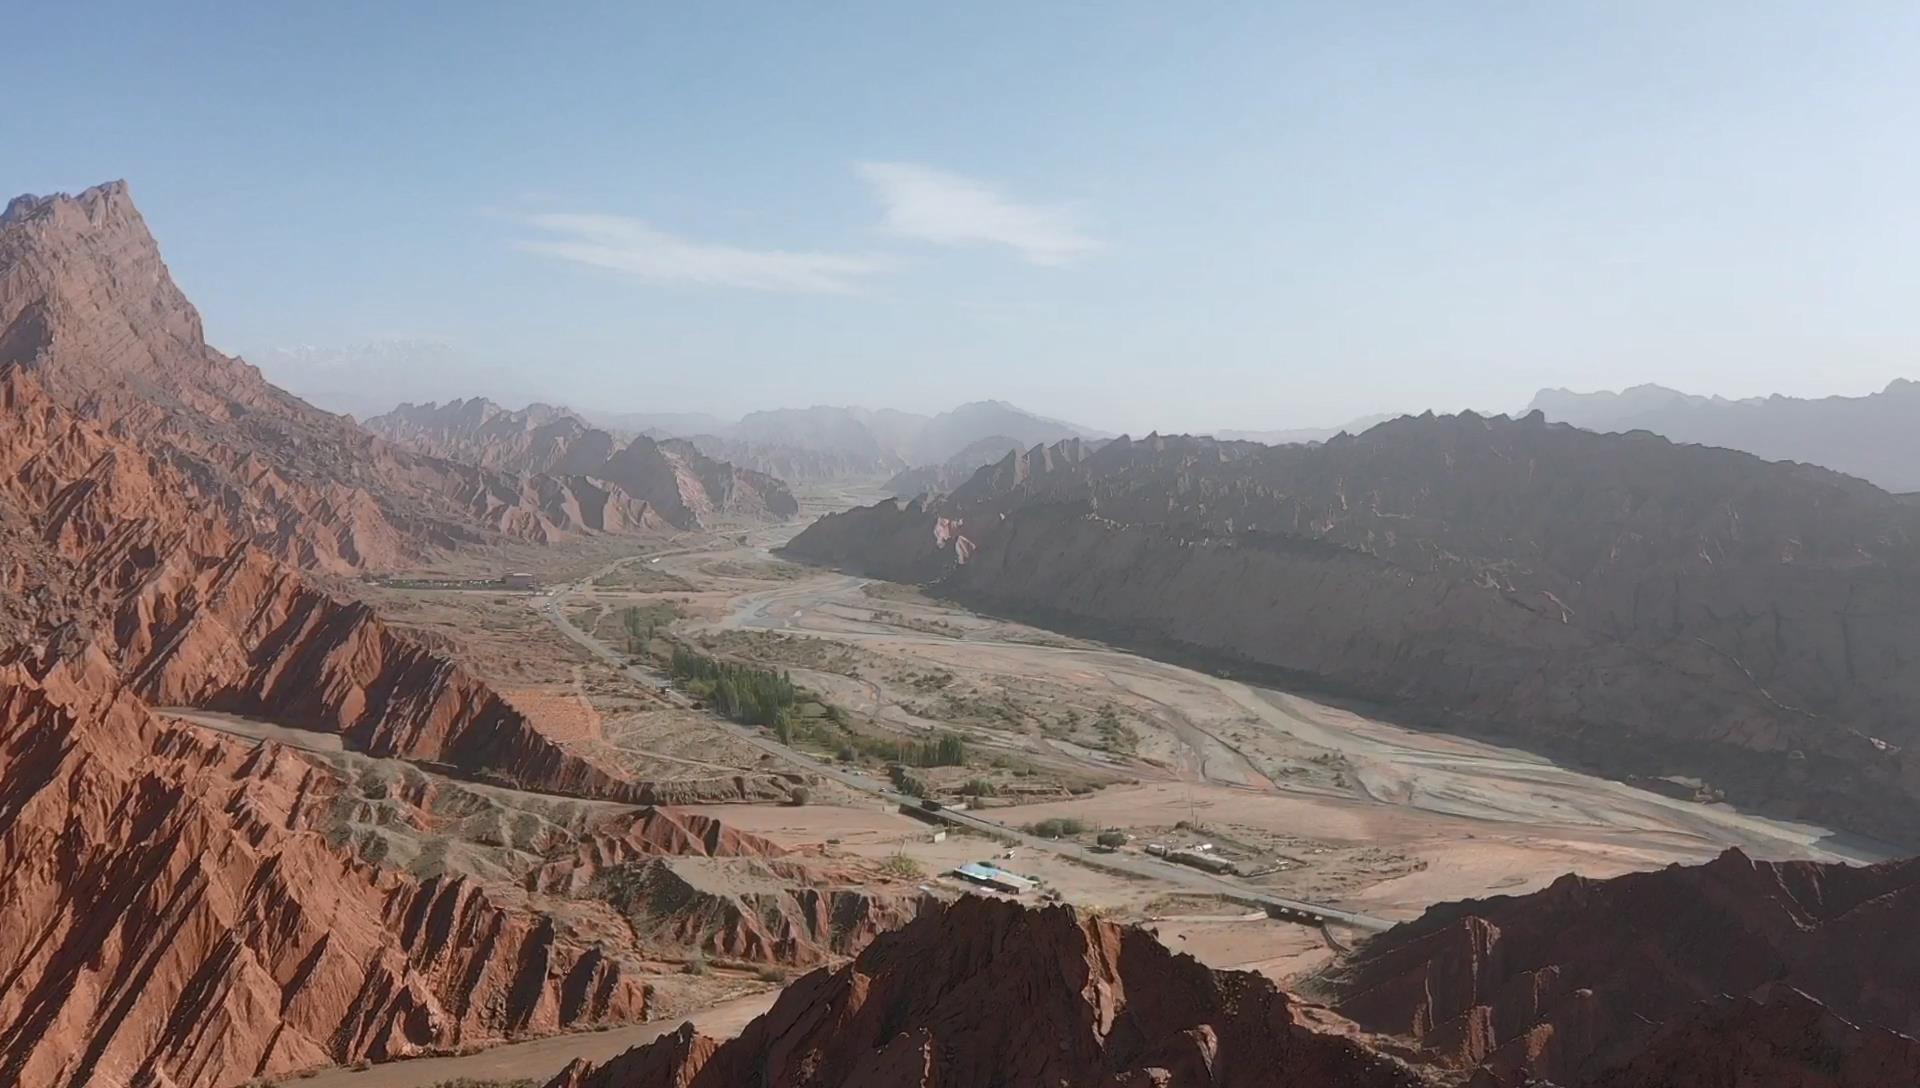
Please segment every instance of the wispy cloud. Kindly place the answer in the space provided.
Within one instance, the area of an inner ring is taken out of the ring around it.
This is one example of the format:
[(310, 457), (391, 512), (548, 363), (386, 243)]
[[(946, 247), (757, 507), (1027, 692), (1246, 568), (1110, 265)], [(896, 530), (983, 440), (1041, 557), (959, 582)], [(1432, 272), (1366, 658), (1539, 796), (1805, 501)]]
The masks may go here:
[(788, 292), (848, 293), (858, 289), (862, 280), (888, 267), (886, 259), (875, 255), (756, 249), (693, 241), (664, 232), (641, 220), (602, 214), (538, 213), (525, 216), (522, 221), (555, 237), (515, 243), (521, 250), (625, 273), (652, 283), (685, 283)]
[(1015, 203), (986, 183), (922, 165), (908, 163), (866, 162), (857, 165), (861, 176), (872, 185), (885, 207), (884, 229), (895, 235), (946, 245), (1002, 245), (1013, 249), (1032, 264), (1056, 266), (1067, 264), (1099, 248), (1098, 243), (1082, 231), (1069, 207)]

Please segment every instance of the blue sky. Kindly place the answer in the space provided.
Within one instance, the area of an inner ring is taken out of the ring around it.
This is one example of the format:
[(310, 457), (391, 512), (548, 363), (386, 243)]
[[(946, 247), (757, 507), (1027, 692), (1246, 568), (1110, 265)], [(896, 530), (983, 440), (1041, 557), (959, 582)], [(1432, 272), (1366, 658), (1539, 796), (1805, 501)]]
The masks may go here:
[(1911, 4), (1567, 3), (1454, 4), (562, 5), (408, 4), (47, 5), (10, 24), (8, 109), (0, 113), (0, 189), (43, 193), (125, 176), (216, 343), (254, 358), (295, 389), (318, 380), (275, 348), (398, 344), (386, 373), (346, 375), (363, 396), (537, 395), (602, 409), (718, 411), (836, 402), (933, 410), (990, 395), (1115, 431), (1328, 424), (1379, 410), (1518, 408), (1539, 386), (1616, 387), (1648, 380), (1722, 395), (1863, 393), (1920, 368), (1920, 7)]

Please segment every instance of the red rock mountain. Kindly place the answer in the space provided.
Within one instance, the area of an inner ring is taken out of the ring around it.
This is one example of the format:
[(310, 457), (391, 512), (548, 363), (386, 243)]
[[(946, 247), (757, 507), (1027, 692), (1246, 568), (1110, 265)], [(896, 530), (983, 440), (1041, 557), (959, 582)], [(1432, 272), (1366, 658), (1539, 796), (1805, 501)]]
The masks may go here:
[[(64, 1088), (113, 1083), (208, 1088), (323, 1063), (387, 1057), (641, 1015), (647, 993), (613, 958), (563, 937), (548, 916), (498, 907), (475, 886), (450, 877), (424, 881), (367, 867), (327, 841), (324, 770), (273, 745), (249, 745), (148, 712), (155, 703), (234, 711), (339, 734), (367, 752), (453, 765), (473, 775), (541, 789), (633, 801), (661, 799), (662, 790), (573, 753), (457, 664), (390, 629), (364, 605), (329, 597), (304, 571), (364, 568), (456, 544), (659, 522), (645, 506), (583, 477), (519, 477), (402, 451), (267, 385), (253, 369), (204, 345), (197, 316), (173, 286), (122, 185), (69, 196), (14, 200), (0, 224), (0, 1084)], [(741, 776), (731, 787), (743, 795), (783, 796), (774, 776)]]
[(1597, 435), (1560, 424), (1469, 415), (1406, 418), (1309, 448), (1157, 437), (1093, 447), (1073, 441), (1010, 456), (933, 503), (886, 503), (819, 521), (789, 546), (794, 555), (915, 582), (970, 604), (1196, 657), (1246, 672), (1373, 701), (1416, 723), (1473, 732), (1619, 774), (1699, 776), (1737, 800), (1894, 839), (1920, 841), (1920, 722), (1908, 710), (1920, 696), (1920, 507), (1837, 473), (1639, 435)]
[[(1711, 863), (1597, 881), (1569, 875), (1534, 894), (1446, 904), (1369, 941), (1327, 979), (1338, 1011), (1370, 1030), (1411, 1039), (1420, 1058), (1457, 1070), (1481, 1068), (1506, 1084), (1537, 1076), (1563, 1085), (1920, 1083), (1920, 992), (1911, 984), (1920, 974), (1920, 858), (1862, 868), (1808, 862), (1764, 863), (1731, 850)], [(1766, 1070), (1771, 1062), (1776, 1076), (1806, 1063), (1852, 1079), (1729, 1079), (1728, 1069)], [(1858, 1070), (1888, 1067), (1902, 1067), (1906, 1076), (1876, 1082), (1859, 1079)], [(1700, 1080), (1675, 1079), (1678, 1069), (1700, 1070)]]
[(570, 854), (558, 854), (524, 878), (528, 891), (555, 894), (599, 893), (625, 915), (639, 941), (660, 947), (695, 949), (708, 956), (735, 961), (810, 966), (859, 951), (878, 934), (907, 923), (928, 899), (910, 883), (850, 860), (798, 855), (764, 838), (738, 831), (709, 816), (649, 807), (589, 831)]
[(352, 862), (309, 826), (314, 769), (272, 744), (249, 749), (206, 730), (160, 723), (107, 676), (97, 654), (62, 663), (15, 653), (0, 665), (0, 1063), (0, 1083), (65, 1088), (110, 1084), (156, 1084), (208, 1088), (320, 1064), (397, 1056), (642, 1014), (648, 995), (614, 960), (558, 939), (549, 920), (497, 908), (478, 889), (454, 879), (419, 882)]
[(81, 418), (44, 393), (34, 378), (15, 366), (0, 372), (0, 405), (9, 424), (0, 446), (0, 523), (17, 529), (3, 554), (19, 615), (10, 634), (18, 643), (53, 642), (64, 653), (87, 649), (106, 655), (126, 688), (154, 705), (194, 707), (252, 715), (339, 734), (368, 753), (440, 762), (530, 788), (645, 802), (675, 799), (572, 754), (540, 733), (528, 718), (455, 663), (392, 631), (364, 604), (341, 601), (314, 588), (301, 573), (253, 543), (205, 500), (208, 483), (121, 436), (114, 426)]
[(799, 507), (785, 484), (769, 475), (710, 458), (689, 442), (674, 440), (659, 442), (643, 435), (623, 442), (605, 430), (593, 428), (566, 411), (538, 404), (512, 412), (482, 397), (439, 404), (403, 404), (393, 412), (367, 420), (367, 429), (411, 450), (478, 466), (515, 473), (582, 475), (611, 484), (617, 491), (647, 504), (680, 528), (697, 527), (717, 517), (776, 519), (795, 516)]
[(735, 1039), (716, 1044), (687, 1028), (593, 1068), (578, 1062), (554, 1080), (552, 1088), (813, 1088), (1053, 1088), (1060, 1085), (1144, 1088), (1151, 1086), (1410, 1088), (1428, 1083), (1398, 1063), (1318, 1024), (1333, 1019), (1250, 973), (1214, 971), (1166, 949), (1144, 930), (1076, 916), (1069, 907), (1031, 908), (970, 895), (875, 940), (850, 964), (837, 970), (819, 970), (794, 983)]
[(414, 454), (373, 437), (345, 418), (320, 411), (266, 382), (255, 368), (206, 345), (198, 312), (176, 287), (124, 184), (114, 182), (75, 196), (17, 197), (0, 216), (0, 369), (24, 368), (50, 397), (81, 419), (99, 423), (194, 483), (204, 508), (271, 555), (299, 566), (338, 571), (395, 565), (433, 549), (504, 536), (542, 542), (582, 531), (630, 531), (658, 521), (644, 505), (580, 476), (522, 476)]

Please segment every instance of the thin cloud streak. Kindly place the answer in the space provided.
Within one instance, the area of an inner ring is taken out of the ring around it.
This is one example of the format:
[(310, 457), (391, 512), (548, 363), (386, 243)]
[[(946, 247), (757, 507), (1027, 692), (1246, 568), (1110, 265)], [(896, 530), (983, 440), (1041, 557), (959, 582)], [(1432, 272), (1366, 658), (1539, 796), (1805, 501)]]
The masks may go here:
[(519, 250), (628, 274), (647, 282), (661, 284), (683, 283), (784, 292), (847, 294), (858, 290), (863, 279), (889, 268), (891, 262), (874, 255), (755, 249), (693, 241), (664, 232), (641, 220), (604, 214), (540, 213), (524, 216), (523, 222), (558, 237), (514, 243)]
[(950, 246), (999, 245), (1011, 248), (1033, 265), (1064, 266), (1100, 248), (1099, 243), (1082, 231), (1071, 208), (1014, 202), (984, 182), (922, 165), (896, 162), (863, 162), (856, 165), (859, 173), (873, 188), (886, 209), (882, 227), (893, 235)]

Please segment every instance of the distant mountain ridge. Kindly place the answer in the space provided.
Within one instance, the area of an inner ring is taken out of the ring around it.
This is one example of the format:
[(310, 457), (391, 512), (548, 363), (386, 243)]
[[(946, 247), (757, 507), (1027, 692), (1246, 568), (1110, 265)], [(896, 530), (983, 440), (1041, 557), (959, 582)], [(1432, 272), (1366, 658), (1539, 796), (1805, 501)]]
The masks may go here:
[(1563, 389), (1545, 389), (1536, 394), (1530, 407), (1541, 411), (1550, 419), (1601, 432), (1649, 431), (1672, 440), (1740, 450), (1770, 460), (1800, 461), (1860, 477), (1893, 492), (1920, 491), (1920, 382), (1897, 378), (1880, 392), (1856, 397), (1836, 396), (1814, 399), (1773, 396), (1735, 400), (1688, 394), (1650, 383), (1615, 392), (1576, 393)]
[(1004, 435), (994, 435), (973, 442), (941, 464), (909, 468), (897, 474), (884, 485), (887, 492), (897, 497), (910, 498), (932, 492), (943, 492), (951, 490), (972, 477), (982, 467), (998, 462), (1024, 448), (1019, 441)]
[(1176, 435), (1035, 447), (983, 469), (943, 498), (903, 504), (893, 500), (819, 520), (788, 545), (791, 554), (894, 580), (919, 582), (967, 604), (1298, 679), (1313, 688), (1398, 706), (1424, 725), (1446, 725), (1625, 775), (1695, 774), (1733, 799), (1898, 841), (1920, 840), (1920, 733), (1908, 712), (1920, 684), (1920, 508), (1845, 474), (1639, 435), (1598, 435), (1544, 417), (1411, 416), (1317, 446), (1266, 446)]
[(521, 473), (563, 473), (605, 481), (656, 510), (671, 523), (684, 529), (702, 525), (715, 516), (780, 519), (795, 515), (799, 508), (786, 484), (773, 476), (711, 458), (691, 443), (678, 440), (659, 441), (641, 434), (623, 443), (608, 430), (592, 427), (568, 410), (538, 403), (513, 411), (480, 397), (440, 404), (405, 405), (365, 422), (366, 429), (407, 449), (481, 467)]
[(1268, 430), (1225, 429), (1212, 431), (1213, 436), (1224, 441), (1252, 441), (1267, 445), (1305, 444), (1323, 442), (1343, 433), (1356, 435), (1397, 417), (1394, 413), (1379, 413), (1358, 418), (1336, 427), (1314, 427)]
[(698, 415), (681, 418), (632, 414), (590, 416), (603, 425), (652, 423), (639, 429), (657, 438), (684, 437), (708, 455), (797, 483), (887, 478), (914, 466), (941, 466), (969, 447), (988, 438), (1005, 437), (1021, 448), (1068, 439), (1100, 437), (1100, 433), (1069, 422), (1041, 416), (1002, 401), (988, 400), (965, 404), (933, 416), (894, 410), (827, 406), (751, 412), (730, 425)]

